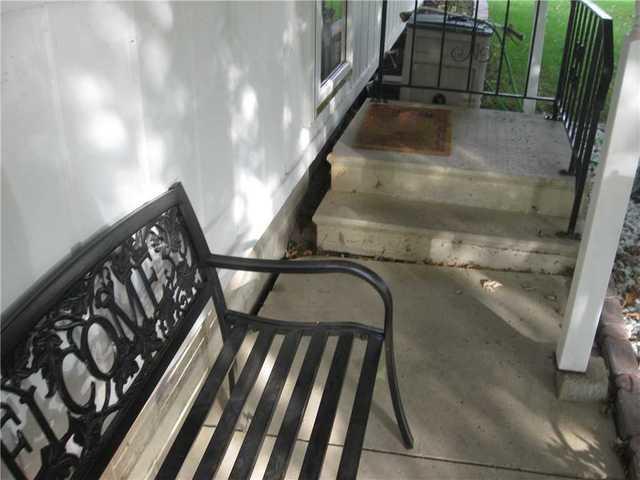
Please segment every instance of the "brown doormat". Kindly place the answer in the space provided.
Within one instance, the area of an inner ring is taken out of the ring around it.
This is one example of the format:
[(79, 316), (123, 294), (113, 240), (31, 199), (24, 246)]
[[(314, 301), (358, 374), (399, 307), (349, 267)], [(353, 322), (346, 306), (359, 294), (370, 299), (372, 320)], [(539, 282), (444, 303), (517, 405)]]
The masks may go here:
[(451, 141), (452, 133), (449, 110), (386, 104), (371, 103), (357, 133), (354, 144), (354, 148), (397, 151), (401, 152), (448, 156), (451, 152)]

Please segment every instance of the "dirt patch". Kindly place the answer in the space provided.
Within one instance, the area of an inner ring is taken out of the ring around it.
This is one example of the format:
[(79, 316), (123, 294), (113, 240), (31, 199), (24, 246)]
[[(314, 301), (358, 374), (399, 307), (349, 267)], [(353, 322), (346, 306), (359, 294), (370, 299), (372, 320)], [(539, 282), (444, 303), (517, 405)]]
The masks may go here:
[(363, 91), (346, 113), (342, 121), (333, 133), (323, 149), (318, 155), (309, 169), (310, 175), (308, 188), (299, 206), (294, 227), (289, 240), (286, 255), (287, 259), (313, 255), (317, 254), (317, 233), (315, 225), (312, 220), (313, 215), (330, 187), (331, 183), (330, 165), (327, 160), (327, 156), (331, 151), (366, 99), (368, 95)]

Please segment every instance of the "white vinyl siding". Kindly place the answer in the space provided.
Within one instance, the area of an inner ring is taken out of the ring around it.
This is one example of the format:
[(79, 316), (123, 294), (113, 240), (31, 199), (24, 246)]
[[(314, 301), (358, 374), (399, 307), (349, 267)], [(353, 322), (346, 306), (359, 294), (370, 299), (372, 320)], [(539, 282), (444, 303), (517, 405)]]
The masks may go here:
[[(374, 72), (378, 61), (380, 1), (364, 2), (351, 1), (348, 29), (352, 36), (352, 71), (343, 87), (321, 114), (316, 113), (315, 52), (315, 2), (2, 2), (2, 309), (73, 248), (72, 247), (168, 188), (175, 180), (183, 181), (212, 249), (221, 253), (246, 254), (264, 232), (348, 108)], [(403, 28), (395, 11), (413, 3), (389, 1), (389, 43)]]

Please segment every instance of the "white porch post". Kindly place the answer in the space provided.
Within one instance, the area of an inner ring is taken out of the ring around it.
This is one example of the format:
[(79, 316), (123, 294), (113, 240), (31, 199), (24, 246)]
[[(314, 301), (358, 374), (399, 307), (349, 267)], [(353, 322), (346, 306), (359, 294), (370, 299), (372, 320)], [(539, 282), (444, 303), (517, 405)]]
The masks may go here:
[[(540, 0), (539, 10), (536, 29), (536, 36), (532, 38), (533, 46), (530, 75), (528, 79), (526, 94), (534, 96), (537, 95), (540, 75), (543, 51), (548, 5), (548, 0)], [(536, 100), (524, 100), (523, 105), (523, 112), (529, 114), (535, 112), (536, 104)], [(533, 22), (536, 23), (535, 10), (537, 7), (537, 2), (535, 2), (534, 7)]]
[(594, 338), (609, 280), (640, 154), (640, 0), (636, 0), (636, 24), (625, 41), (619, 61), (610, 110), (607, 121), (604, 154), (596, 176), (569, 298), (565, 312), (562, 334), (556, 350), (557, 363), (560, 370), (579, 372), (586, 371)]

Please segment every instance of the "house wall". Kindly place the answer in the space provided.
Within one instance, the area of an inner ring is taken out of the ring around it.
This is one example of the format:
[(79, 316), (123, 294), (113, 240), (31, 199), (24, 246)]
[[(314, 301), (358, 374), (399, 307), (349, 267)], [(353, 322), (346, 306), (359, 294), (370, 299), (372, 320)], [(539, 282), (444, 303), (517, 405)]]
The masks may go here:
[[(1, 289), (2, 309), (81, 241), (163, 191), (177, 179), (185, 185), (211, 248), (219, 253), (248, 254), (266, 230), (358, 93), (362, 90), (377, 66), (381, 1), (349, 3), (348, 29), (354, 66), (347, 82), (322, 112), (316, 113), (315, 42), (316, 5), (312, 2), (72, 2), (2, 2), (2, 242)], [(389, 2), (388, 42), (389, 46), (403, 29), (397, 13), (413, 7), (412, 1)]]

